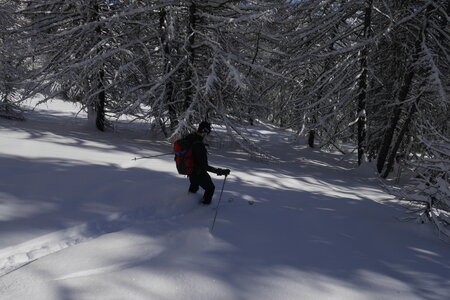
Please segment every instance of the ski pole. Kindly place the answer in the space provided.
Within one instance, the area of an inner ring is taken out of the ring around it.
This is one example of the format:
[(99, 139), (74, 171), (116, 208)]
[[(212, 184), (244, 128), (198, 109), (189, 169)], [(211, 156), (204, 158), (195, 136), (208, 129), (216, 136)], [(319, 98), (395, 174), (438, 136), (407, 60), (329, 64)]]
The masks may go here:
[(210, 233), (211, 231), (211, 234), (214, 228), (215, 223), (218, 211), (218, 210), (222, 196), (225, 184), (226, 178), (227, 180), (227, 175), (225, 175), (225, 176), (222, 187), (220, 195), (216, 209), (215, 214), (212, 225)]
[(136, 162), (136, 160), (145, 159), (158, 157), (172, 154), (174, 153), (172, 152), (168, 153), (167, 153), (156, 155), (150, 156), (136, 157), (131, 160), (135, 160)]

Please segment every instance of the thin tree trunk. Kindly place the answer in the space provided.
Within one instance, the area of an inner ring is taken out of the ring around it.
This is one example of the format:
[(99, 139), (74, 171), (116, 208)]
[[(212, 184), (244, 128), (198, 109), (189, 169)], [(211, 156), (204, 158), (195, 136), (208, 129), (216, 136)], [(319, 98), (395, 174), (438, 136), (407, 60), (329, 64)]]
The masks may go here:
[(310, 130), (308, 136), (308, 144), (310, 148), (314, 148), (315, 132), (315, 130)]
[(103, 82), (104, 82), (104, 74), (105, 76), (104, 70), (100, 70), (99, 72), (98, 85), (99, 92), (96, 103), (95, 108), (96, 106), (96, 126), (100, 131), (104, 131), (105, 129), (105, 109), (106, 95)]
[(385, 133), (383, 141), (377, 159), (377, 169), (379, 173), (382, 173), (392, 142), (393, 137), (403, 109), (403, 104), (411, 87), (413, 77), (415, 72), (412, 68), (411, 71), (405, 76), (404, 83), (401, 88), (398, 99), (398, 104), (395, 106), (394, 111), (389, 124), (390, 124)]
[(192, 1), (189, 7), (189, 14), (187, 32), (188, 38), (188, 42), (186, 47), (187, 51), (187, 58), (185, 78), (185, 101), (184, 105), (186, 110), (192, 102), (194, 86), (192, 67), (194, 63), (194, 50), (195, 36), (196, 20), (195, 16), (196, 12), (196, 5), (194, 1)]
[[(415, 51), (413, 55), (412, 60), (409, 67), (410, 71), (405, 75), (404, 82), (400, 90), (398, 98), (398, 105), (395, 107), (393, 115), (391, 119), (390, 125), (385, 134), (383, 142), (381, 146), (377, 161), (377, 169), (380, 174), (383, 172), (383, 169), (390, 150), (394, 134), (403, 108), (403, 104), (406, 99), (408, 94), (411, 89), (413, 79), (415, 75), (415, 70), (414, 65), (418, 60), (421, 49), (421, 39), (425, 34), (428, 24), (428, 19), (432, 9), (432, 5), (428, 5), (425, 16), (424, 23), (418, 35), (417, 39), (415, 43)], [(385, 178), (389, 173), (391, 169), (387, 169), (381, 176)]]
[[(369, 51), (366, 45), (361, 53), (361, 76), (359, 80), (358, 109), (358, 165), (361, 165), (365, 153), (366, 147), (366, 136), (367, 134), (366, 117), (367, 85), (368, 77), (368, 55)], [(366, 5), (364, 23), (364, 38), (370, 38), (371, 17), (373, 2), (373, 0), (367, 0)]]
[(385, 169), (381, 177), (383, 178), (387, 178), (393, 167), (398, 150), (403, 140), (403, 139), (409, 128), (409, 124), (411, 123), (412, 117), (414, 115), (416, 107), (416, 103), (414, 103), (411, 108), (408, 114), (408, 116), (402, 128), (399, 133), (396, 141), (393, 147), (387, 160), (386, 168)]
[[(166, 73), (170, 73), (172, 69), (172, 66), (170, 58), (171, 56), (171, 52), (168, 37), (167, 27), (168, 27), (167, 13), (164, 7), (160, 12), (160, 34), (162, 46), (163, 53), (164, 69)], [(165, 84), (164, 98), (164, 102), (168, 104), (168, 108), (170, 123), (170, 129), (173, 131), (178, 124), (178, 118), (177, 111), (173, 103), (174, 86), (171, 78), (168, 78), (168, 80)]]
[[(95, 102), (96, 117), (96, 121), (95, 123), (98, 130), (103, 131), (105, 130), (105, 109), (106, 95), (104, 86), (104, 82), (105, 72), (102, 66), (98, 72), (97, 83), (97, 88), (99, 91), (97, 98)], [(95, 4), (94, 7), (95, 16), (94, 17), (96, 21), (100, 20), (100, 8), (98, 4)], [(102, 30), (101, 26), (97, 26), (96, 31), (98, 35), (98, 39), (101, 40)]]

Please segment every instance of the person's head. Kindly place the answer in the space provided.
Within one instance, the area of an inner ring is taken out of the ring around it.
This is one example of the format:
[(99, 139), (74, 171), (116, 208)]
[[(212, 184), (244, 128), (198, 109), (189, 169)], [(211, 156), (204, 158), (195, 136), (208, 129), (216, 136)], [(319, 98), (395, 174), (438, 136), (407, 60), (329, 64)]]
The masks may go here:
[(197, 133), (203, 136), (204, 136), (208, 135), (211, 131), (211, 124), (209, 122), (203, 121), (199, 124), (198, 128)]

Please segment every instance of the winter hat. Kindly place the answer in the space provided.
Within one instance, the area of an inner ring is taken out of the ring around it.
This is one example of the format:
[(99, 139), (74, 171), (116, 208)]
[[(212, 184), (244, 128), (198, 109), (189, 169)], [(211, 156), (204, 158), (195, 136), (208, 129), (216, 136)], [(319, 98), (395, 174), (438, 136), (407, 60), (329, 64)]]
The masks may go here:
[(204, 121), (199, 124), (197, 132), (198, 131), (200, 133), (208, 133), (208, 135), (211, 131), (211, 124), (208, 122)]

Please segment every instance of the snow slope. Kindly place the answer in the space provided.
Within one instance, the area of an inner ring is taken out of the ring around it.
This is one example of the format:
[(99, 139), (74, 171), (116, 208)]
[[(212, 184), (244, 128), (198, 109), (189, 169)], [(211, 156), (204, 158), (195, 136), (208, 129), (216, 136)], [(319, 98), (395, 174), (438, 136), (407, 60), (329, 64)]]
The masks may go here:
[(176, 173), (171, 155), (136, 161), (131, 159), (139, 156), (163, 154), (172, 151), (169, 143), (147, 135), (144, 125), (119, 125), (116, 132), (99, 133), (87, 127), (85, 117), (71, 104), (55, 101), (29, 112), (27, 122), (0, 120), (0, 299), (277, 299), (447, 299), (450, 294), (450, 247), (433, 235), (431, 225), (400, 222), (403, 212), (379, 186), (370, 165), (353, 170), (354, 164), (341, 156), (307, 148), (285, 132), (266, 126), (248, 128), (246, 133), (277, 160), (269, 162), (252, 160), (224, 139), (218, 126), (211, 137), (210, 162), (213, 166), (230, 168), (232, 172), (226, 181), (214, 229), (210, 231), (224, 177), (212, 176), (217, 189), (212, 205), (204, 208), (196, 203), (202, 195), (187, 195), (187, 179)]

